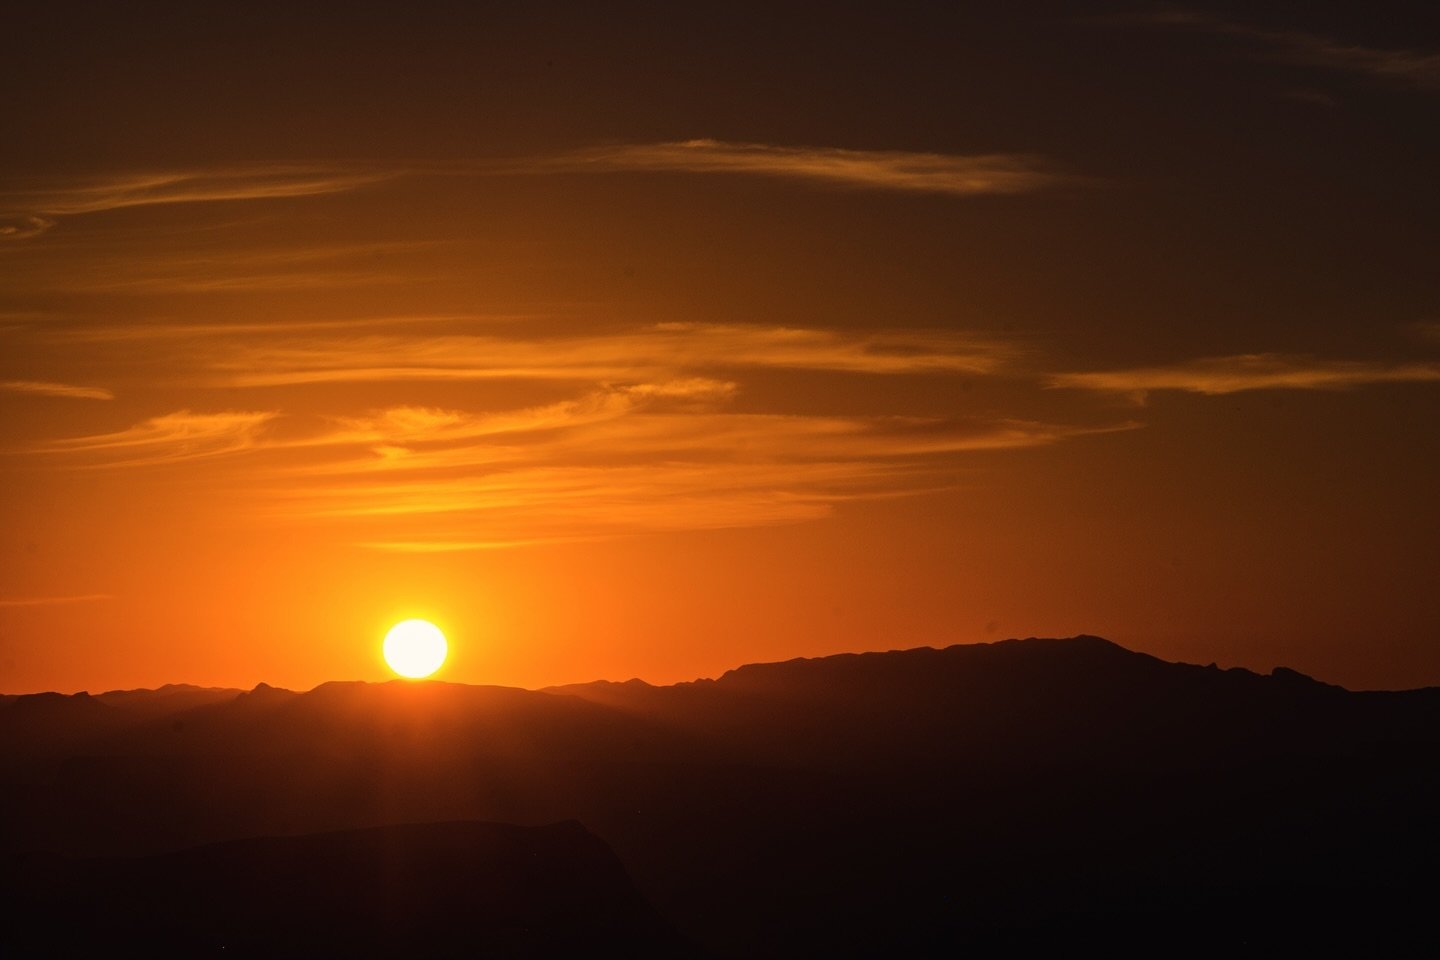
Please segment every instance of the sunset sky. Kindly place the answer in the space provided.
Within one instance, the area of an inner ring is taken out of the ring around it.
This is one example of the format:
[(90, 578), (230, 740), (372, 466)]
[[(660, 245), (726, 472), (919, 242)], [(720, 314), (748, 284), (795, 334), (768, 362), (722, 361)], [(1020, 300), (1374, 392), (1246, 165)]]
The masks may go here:
[(379, 639), (397, 619), (426, 617), (450, 636), (444, 680), (531, 686), (598, 679), (688, 680), (759, 660), (1040, 635), (1096, 634), (1164, 658), (1267, 670), (1280, 663), (1354, 688), (1440, 685), (1440, 42), (1430, 4), (982, 5), (561, 4), (153, 5), (46, 3), (10, 9), (0, 94), (0, 693), (199, 684), (305, 688), (330, 679), (385, 679)]

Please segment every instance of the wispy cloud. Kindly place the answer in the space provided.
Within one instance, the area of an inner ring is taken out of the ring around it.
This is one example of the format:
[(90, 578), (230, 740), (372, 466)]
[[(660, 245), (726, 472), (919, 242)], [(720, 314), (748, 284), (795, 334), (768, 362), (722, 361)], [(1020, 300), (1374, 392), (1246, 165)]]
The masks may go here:
[(702, 529), (798, 522), (827, 516), (841, 501), (910, 495), (953, 485), (957, 457), (977, 452), (1047, 445), (1087, 434), (1135, 428), (1135, 422), (1086, 427), (1007, 419), (775, 415), (738, 413), (724, 410), (732, 385), (701, 379), (602, 390), (576, 401), (496, 414), (422, 408), (393, 408), (337, 423), (333, 432), (313, 438), (316, 447), (344, 447), (332, 457), (289, 470), (286, 484), (263, 491), (265, 509), (292, 520), (340, 524), (365, 546), (404, 551), (491, 549), (517, 544), (661, 530)]
[(350, 420), (334, 433), (303, 442), (326, 446), (365, 446), (365, 454), (300, 466), (298, 472), (359, 477), (365, 474), (417, 474), (534, 464), (619, 461), (664, 462), (687, 461), (728, 462), (860, 462), (881, 459), (920, 459), (958, 453), (1040, 446), (1068, 438), (1139, 426), (1133, 422), (1097, 427), (1062, 425), (1017, 419), (874, 416), (817, 416), (743, 413), (647, 403), (618, 392), (601, 392), (582, 400), (496, 415), (473, 415), (460, 412), (403, 408), (380, 412), (360, 429)]
[(159, 464), (245, 452), (277, 454), (252, 462), (250, 509), (282, 520), (336, 526), (352, 542), (405, 551), (479, 549), (661, 530), (701, 529), (797, 522), (827, 516), (839, 502), (910, 495), (953, 486), (961, 457), (984, 452), (1046, 445), (1094, 433), (1135, 428), (1135, 422), (1090, 426), (995, 418), (783, 415), (734, 412), (727, 408), (737, 388), (729, 381), (694, 377), (599, 388), (569, 401), (507, 411), (472, 411), (403, 405), (326, 421), (307, 434), (270, 429), (273, 412), (179, 413), (149, 419), (126, 430), (50, 443), (42, 451), (76, 457), (87, 467)]
[(1332, 390), (1387, 383), (1440, 381), (1440, 363), (1394, 363), (1322, 359), (1309, 356), (1266, 353), (1195, 359), (1174, 364), (1094, 372), (1060, 373), (1047, 378), (1050, 387), (1133, 394), (1142, 401), (1148, 391), (1167, 390), (1216, 395), (1263, 389)]
[(10, 598), (0, 598), (0, 608), (30, 607), (60, 605), (110, 600), (114, 599), (113, 595), (107, 594), (88, 594), (84, 595)]
[(0, 390), (12, 392), (63, 398), (109, 400), (114, 398), (113, 392), (105, 388), (81, 386), (52, 382), (18, 380), (0, 382)]
[(561, 336), (534, 339), (465, 335), (425, 337), (383, 335), (343, 338), (273, 340), (258, 344), (241, 342), (219, 346), (197, 362), (211, 370), (211, 385), (251, 387), (334, 382), (517, 379), (575, 379), (595, 382), (670, 379), (683, 371), (754, 367), (839, 371), (868, 374), (989, 373), (1015, 354), (1013, 345), (995, 338), (940, 331), (861, 333), (751, 325), (670, 323), (605, 335)]
[(1425, 91), (1440, 91), (1440, 52), (1382, 48), (1353, 44), (1301, 31), (1265, 29), (1182, 7), (1165, 7), (1145, 16), (1147, 22), (1239, 38), (1261, 46), (1270, 58), (1285, 62), (1364, 75), (1376, 79)]
[(56, 221), (50, 218), (32, 215), (16, 214), (0, 215), (0, 239), (9, 240), (16, 240), (27, 239), (43, 233), (55, 226)]
[[(600, 389), (577, 399), (501, 413), (480, 413), (411, 406), (393, 407), (360, 417), (335, 417), (335, 430), (290, 443), (303, 446), (367, 446), (383, 454), (377, 465), (400, 466), (403, 445), (447, 443), (588, 426), (615, 420), (643, 409), (662, 406), (694, 416), (696, 411), (730, 399), (737, 390), (735, 383), (696, 377), (659, 383), (645, 383)], [(495, 458), (489, 456), (473, 462), (489, 462)], [(405, 460), (404, 466), (413, 466), (415, 461)]]
[(786, 523), (825, 517), (842, 500), (890, 494), (907, 471), (894, 465), (851, 463), (708, 463), (674, 461), (643, 464), (530, 467), (480, 475), (385, 483), (345, 484), (278, 491), (269, 501), (276, 511), (295, 518), (344, 522), (358, 541), (380, 545), (438, 543), (454, 549), (459, 542), (480, 546), (581, 536), (603, 536), (659, 530), (706, 529)]
[(516, 164), (514, 172), (607, 172), (646, 171), (773, 176), (838, 187), (945, 194), (957, 196), (1027, 193), (1057, 185), (1067, 179), (1041, 158), (1032, 155), (999, 153), (969, 155), (889, 150), (861, 150), (832, 147), (798, 147), (698, 139), (685, 141), (593, 147)]
[(351, 165), (257, 165), (245, 167), (167, 171), (33, 180), (0, 191), (0, 236), (15, 238), (32, 236), (53, 226), (55, 218), (144, 206), (258, 200), (312, 196), (350, 191), (395, 177), (397, 172)]
[(354, 546), (394, 553), (448, 553), (501, 550), (528, 546), (551, 545), (562, 542), (570, 543), (598, 539), (593, 537), (549, 537), (518, 540), (441, 540), (356, 542)]
[(121, 431), (56, 440), (37, 447), (34, 452), (66, 455), (79, 458), (85, 466), (139, 466), (207, 458), (254, 449), (260, 445), (262, 429), (279, 414), (275, 412), (238, 412), (196, 413), (184, 410), (151, 418)]
[(0, 185), (0, 239), (21, 240), (44, 234), (64, 218), (138, 207), (290, 199), (343, 193), (410, 177), (483, 177), (566, 173), (673, 172), (772, 176), (847, 188), (931, 193), (961, 196), (1028, 193), (1075, 179), (1057, 171), (1049, 161), (1035, 155), (1007, 153), (970, 154), (785, 146), (697, 139), (685, 141), (588, 147), (554, 154), (441, 163), (365, 163), (275, 164), (36, 178)]
[(326, 320), (291, 319), (254, 322), (244, 321), (215, 322), (201, 321), (175, 322), (89, 323), (50, 327), (33, 331), (44, 340), (77, 343), (100, 343), (138, 341), (175, 341), (238, 338), (253, 336), (268, 336), (282, 338), (323, 331), (430, 326), (441, 328), (458, 324), (500, 323), (523, 319), (533, 319), (533, 315), (454, 313), (450, 314), (412, 314), (350, 317)]
[[(421, 477), (338, 478), (332, 483), (266, 491), (266, 508), (291, 519), (329, 523), (349, 532), (354, 542), (379, 549), (413, 552), (494, 549), (518, 544), (596, 538), (637, 533), (789, 524), (825, 518), (842, 503), (908, 496), (955, 487), (958, 463), (904, 446), (888, 448), (883, 440), (868, 447), (861, 437), (844, 446), (845, 459), (824, 457), (824, 447), (799, 448), (781, 456), (779, 444), (756, 444), (765, 449), (720, 452), (726, 438), (718, 437), (704, 450), (622, 457), (620, 463), (569, 462), (546, 465), (521, 464), (475, 473), (434, 472)], [(1083, 431), (1018, 423), (998, 430), (995, 438), (976, 428), (971, 440), (952, 443), (953, 450), (1042, 445)], [(536, 453), (557, 454), (553, 447)]]

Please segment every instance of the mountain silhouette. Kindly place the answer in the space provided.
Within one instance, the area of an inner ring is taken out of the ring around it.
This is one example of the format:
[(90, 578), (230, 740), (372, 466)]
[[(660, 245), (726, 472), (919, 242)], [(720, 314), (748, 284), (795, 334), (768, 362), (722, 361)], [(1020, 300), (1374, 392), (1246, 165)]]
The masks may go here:
[(688, 939), (723, 957), (926, 955), (944, 951), (1092, 946), (1136, 952), (1199, 953), (1348, 948), (1364, 952), (1433, 952), (1440, 939), (1428, 918), (1440, 845), (1440, 689), (1354, 693), (1282, 668), (1267, 674), (1165, 662), (1090, 636), (845, 655), (743, 666), (715, 679), (664, 686), (602, 682), (535, 691), (441, 683), (328, 683), (302, 694), (268, 687), (182, 696), (21, 697), (0, 701), (0, 852), (93, 857), (147, 856), (225, 840), (473, 819), (533, 826), (576, 820), (613, 848), (643, 897)]

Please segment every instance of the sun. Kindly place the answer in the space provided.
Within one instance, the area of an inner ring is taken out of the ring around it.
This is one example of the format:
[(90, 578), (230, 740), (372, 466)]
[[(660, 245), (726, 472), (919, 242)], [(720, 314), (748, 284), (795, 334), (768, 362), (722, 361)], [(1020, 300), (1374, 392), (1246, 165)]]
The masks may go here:
[(396, 624), (389, 630), (383, 642), (383, 657), (394, 672), (406, 678), (418, 679), (430, 676), (441, 666), (446, 659), (448, 648), (445, 636), (433, 623), (419, 619), (409, 619)]

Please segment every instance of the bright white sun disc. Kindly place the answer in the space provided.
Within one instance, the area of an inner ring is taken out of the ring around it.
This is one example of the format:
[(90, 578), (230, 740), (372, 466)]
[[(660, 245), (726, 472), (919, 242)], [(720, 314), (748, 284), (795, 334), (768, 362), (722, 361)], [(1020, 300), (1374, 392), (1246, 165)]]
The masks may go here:
[(423, 678), (432, 674), (441, 666), (447, 655), (447, 642), (442, 632), (433, 624), (425, 620), (411, 619), (399, 623), (390, 629), (383, 642), (383, 656), (388, 665), (399, 675), (413, 679)]

